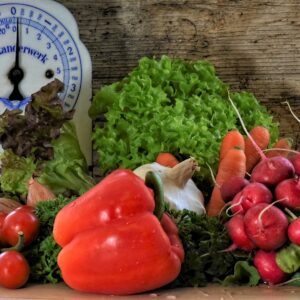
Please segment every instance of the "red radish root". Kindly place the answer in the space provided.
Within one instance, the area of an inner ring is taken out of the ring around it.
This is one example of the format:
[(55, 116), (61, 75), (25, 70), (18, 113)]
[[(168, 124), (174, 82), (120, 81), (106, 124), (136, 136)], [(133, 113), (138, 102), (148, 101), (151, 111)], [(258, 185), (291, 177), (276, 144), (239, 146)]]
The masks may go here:
[(250, 251), (254, 249), (255, 247), (254, 243), (250, 240), (245, 231), (244, 222), (244, 218), (242, 215), (238, 214), (231, 218), (226, 225), (227, 230), (230, 237), (234, 244), (227, 249), (235, 249), (236, 247), (245, 251)]
[(259, 203), (249, 209), (246, 213), (244, 219), (245, 229), (246, 233), (251, 241), (258, 247), (263, 250), (275, 250), (279, 248), (284, 245), (287, 240), (287, 236), (288, 220), (285, 214), (278, 208), (274, 206), (263, 203)]
[(271, 252), (267, 252), (262, 250), (258, 250), (254, 258), (254, 265), (258, 271), (262, 280), (266, 283), (270, 285), (274, 285), (282, 282), (287, 279), (287, 274), (282, 271), (279, 267), (276, 262), (276, 252), (272, 251)]
[[(260, 183), (256, 182), (253, 182), (245, 186), (243, 190), (235, 196), (232, 202), (233, 205), (231, 206), (233, 214), (239, 212), (244, 214), (249, 209), (253, 206), (259, 203), (271, 203), (273, 199), (273, 196), (270, 190), (264, 185)], [(236, 204), (240, 203), (240, 205)]]

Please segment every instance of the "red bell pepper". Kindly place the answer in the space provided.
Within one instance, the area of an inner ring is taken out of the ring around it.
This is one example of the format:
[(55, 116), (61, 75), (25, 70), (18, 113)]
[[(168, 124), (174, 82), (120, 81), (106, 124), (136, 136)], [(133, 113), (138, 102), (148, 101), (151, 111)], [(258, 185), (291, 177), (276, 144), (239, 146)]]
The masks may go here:
[(163, 198), (163, 193), (160, 187), (159, 177), (152, 172), (147, 174), (146, 183), (129, 170), (120, 169), (113, 172), (92, 189), (63, 208), (56, 216), (53, 233), (56, 242), (63, 247), (58, 257), (58, 264), (61, 270), (64, 281), (71, 287), (80, 291), (120, 295), (140, 293), (164, 286), (174, 280), (179, 274), (184, 256), (184, 251), (178, 235), (177, 227), (168, 215), (161, 212), (160, 205), (155, 205), (155, 199), (159, 203)]

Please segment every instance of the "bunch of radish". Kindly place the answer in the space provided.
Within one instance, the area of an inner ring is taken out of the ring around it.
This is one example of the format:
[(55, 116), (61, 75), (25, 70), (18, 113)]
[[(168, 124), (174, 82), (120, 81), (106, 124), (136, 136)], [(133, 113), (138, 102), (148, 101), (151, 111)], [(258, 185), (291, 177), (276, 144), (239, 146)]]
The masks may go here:
[[(231, 217), (226, 226), (230, 237), (233, 243), (229, 249), (239, 248), (245, 251), (252, 251), (254, 254), (254, 265), (257, 269), (263, 281), (271, 285), (282, 283), (287, 279), (289, 274), (285, 273), (279, 266), (276, 259), (278, 251), (284, 246), (291, 244), (300, 245), (300, 217), (297, 218), (293, 213), (300, 209), (300, 154), (296, 154), (291, 160), (283, 156), (276, 156), (268, 158), (257, 145), (253, 139), (252, 141), (254, 146), (260, 154), (261, 158), (250, 174), (249, 178), (233, 177), (226, 181), (220, 188), (222, 198), (230, 205), (226, 212), (231, 211)], [(249, 139), (252, 138), (245, 127), (244, 129)], [(236, 110), (243, 127), (244, 125), (238, 111)], [(232, 105), (236, 109), (232, 101), (229, 96)]]

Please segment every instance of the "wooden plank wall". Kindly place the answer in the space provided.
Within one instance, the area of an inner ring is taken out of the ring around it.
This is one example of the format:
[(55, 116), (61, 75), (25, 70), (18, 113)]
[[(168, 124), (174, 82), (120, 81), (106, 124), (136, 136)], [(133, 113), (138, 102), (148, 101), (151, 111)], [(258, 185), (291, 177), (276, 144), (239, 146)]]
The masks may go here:
[(72, 11), (79, 24), (81, 38), (91, 53), (93, 64), (93, 90), (97, 90), (101, 85), (111, 83), (123, 77), (134, 67), (142, 56), (160, 56), (165, 53), (172, 57), (179, 57), (187, 59), (206, 59), (212, 62), (215, 66), (218, 76), (235, 90), (247, 90), (253, 92), (260, 101), (266, 105), (276, 120), (280, 122), (282, 135), (293, 137), (296, 143), (300, 142), (299, 125), (291, 116), (286, 106), (280, 103), (287, 99), (295, 110), (296, 114), (300, 116), (300, 1), (292, 0), (176, 0), (59, 0)]

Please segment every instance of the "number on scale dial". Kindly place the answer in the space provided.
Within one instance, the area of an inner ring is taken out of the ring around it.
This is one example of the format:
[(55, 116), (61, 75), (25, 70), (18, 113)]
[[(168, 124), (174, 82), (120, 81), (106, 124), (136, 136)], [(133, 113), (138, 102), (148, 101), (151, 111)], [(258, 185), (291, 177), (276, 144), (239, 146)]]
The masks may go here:
[(8, 99), (12, 92), (13, 88), (8, 75), (14, 65), (16, 53), (16, 35), (19, 34), (19, 64), (24, 74), (22, 79), (19, 84), (19, 92), (26, 98), (56, 77), (65, 83), (65, 89), (61, 96), (67, 109), (75, 107), (82, 83), (82, 72), (81, 57), (73, 37), (65, 26), (53, 15), (48, 12), (29, 4), (12, 4), (0, 2), (0, 61), (1, 69), (0, 73), (1, 91), (0, 97)]

